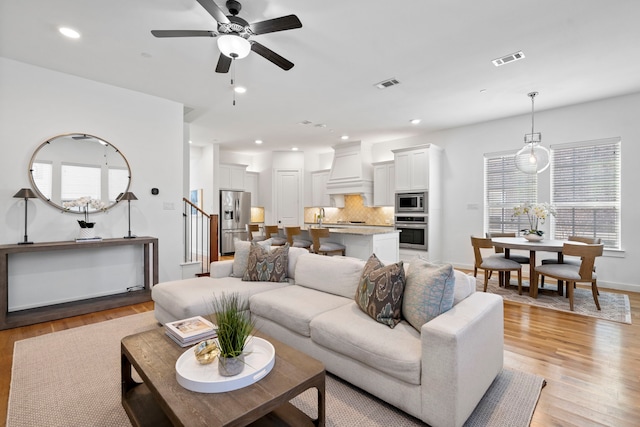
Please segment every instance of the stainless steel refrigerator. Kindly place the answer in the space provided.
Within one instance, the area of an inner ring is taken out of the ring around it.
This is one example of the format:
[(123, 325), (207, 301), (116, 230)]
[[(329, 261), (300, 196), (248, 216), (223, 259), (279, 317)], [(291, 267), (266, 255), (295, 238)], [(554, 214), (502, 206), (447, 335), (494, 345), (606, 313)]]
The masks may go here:
[(220, 250), (222, 254), (231, 254), (235, 252), (234, 243), (234, 239), (247, 240), (248, 236), (247, 230), (247, 226), (250, 222), (251, 214), (251, 193), (247, 192), (220, 190), (220, 214), (219, 218), (220, 224)]

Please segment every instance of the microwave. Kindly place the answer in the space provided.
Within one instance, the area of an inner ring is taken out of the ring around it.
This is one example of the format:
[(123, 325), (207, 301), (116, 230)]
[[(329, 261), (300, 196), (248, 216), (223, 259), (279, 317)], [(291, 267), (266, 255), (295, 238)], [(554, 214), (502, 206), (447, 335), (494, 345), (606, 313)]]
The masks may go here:
[(428, 196), (427, 192), (415, 192), (413, 193), (396, 193), (395, 208), (395, 213), (415, 213), (428, 214)]

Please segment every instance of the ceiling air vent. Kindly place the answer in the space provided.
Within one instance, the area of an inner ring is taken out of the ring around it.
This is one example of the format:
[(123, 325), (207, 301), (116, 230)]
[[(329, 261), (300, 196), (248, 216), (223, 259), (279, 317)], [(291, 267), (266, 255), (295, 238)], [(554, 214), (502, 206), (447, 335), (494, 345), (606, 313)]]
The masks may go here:
[(499, 66), (512, 62), (519, 60), (524, 58), (525, 56), (522, 51), (521, 51), (507, 55), (503, 57), (492, 60), (492, 61), (495, 66)]
[(390, 79), (385, 80), (375, 84), (374, 86), (380, 89), (384, 89), (401, 83), (398, 80), (394, 78), (390, 78)]

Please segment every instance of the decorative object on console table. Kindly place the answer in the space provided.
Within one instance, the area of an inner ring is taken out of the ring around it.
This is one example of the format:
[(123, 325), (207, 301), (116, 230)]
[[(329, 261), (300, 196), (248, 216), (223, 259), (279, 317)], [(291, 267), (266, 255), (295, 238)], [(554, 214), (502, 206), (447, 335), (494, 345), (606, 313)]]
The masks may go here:
[(532, 203), (526, 202), (514, 207), (513, 217), (526, 216), (530, 227), (520, 230), (523, 234), (524, 238), (530, 241), (542, 241), (544, 232), (538, 228), (543, 224), (550, 215), (555, 215), (556, 212), (555, 207), (547, 203)]
[(214, 298), (213, 303), (214, 310), (218, 327), (217, 333), (218, 337), (218, 346), (220, 351), (218, 365), (218, 371), (221, 376), (232, 376), (240, 374), (244, 368), (244, 352), (245, 346), (251, 338), (254, 330), (255, 324), (250, 315), (244, 310), (242, 302), (238, 293), (233, 293), (229, 295), (223, 294), (219, 297)]
[(131, 215), (130, 204), (131, 200), (138, 200), (134, 193), (130, 192), (126, 192), (118, 199), (121, 200), (127, 200), (128, 206), (128, 235), (123, 237), (126, 238), (135, 238), (136, 236), (131, 234)]
[(28, 201), (29, 198), (37, 198), (37, 195), (29, 188), (22, 188), (12, 197), (17, 198), (24, 198), (25, 206), (25, 222), (24, 239), (22, 242), (18, 242), (18, 244), (33, 244), (33, 242), (28, 241), (27, 227)]
[[(63, 206), (66, 211), (83, 214), (85, 219), (77, 221), (80, 226), (80, 233), (76, 241), (100, 241), (102, 238), (95, 236), (95, 222), (89, 222), (89, 208), (96, 210), (104, 211), (106, 209), (106, 205), (100, 200), (91, 198), (88, 195), (75, 200), (67, 202), (63, 202)], [(78, 208), (77, 212), (72, 210), (72, 208)]]

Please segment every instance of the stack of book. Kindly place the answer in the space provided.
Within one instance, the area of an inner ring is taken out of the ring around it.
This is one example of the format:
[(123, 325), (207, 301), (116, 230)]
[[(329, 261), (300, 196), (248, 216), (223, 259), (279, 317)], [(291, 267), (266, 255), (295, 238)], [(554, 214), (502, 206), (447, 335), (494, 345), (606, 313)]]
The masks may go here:
[(217, 337), (217, 326), (201, 316), (196, 316), (190, 318), (167, 323), (165, 325), (165, 333), (180, 346), (185, 347), (196, 344), (201, 341)]

